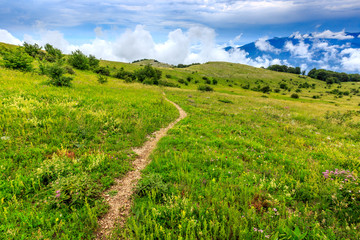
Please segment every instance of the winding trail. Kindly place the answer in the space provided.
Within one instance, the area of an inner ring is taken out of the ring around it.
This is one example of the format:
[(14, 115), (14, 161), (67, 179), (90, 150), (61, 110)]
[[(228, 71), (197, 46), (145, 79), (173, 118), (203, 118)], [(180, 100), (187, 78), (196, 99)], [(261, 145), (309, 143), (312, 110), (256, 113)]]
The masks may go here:
[[(151, 138), (141, 147), (133, 150), (138, 156), (133, 163), (134, 170), (129, 172), (121, 179), (116, 179), (114, 184), (103, 196), (110, 206), (109, 212), (104, 217), (99, 220), (99, 228), (96, 239), (106, 239), (110, 237), (111, 232), (116, 224), (120, 225), (121, 227), (125, 225), (126, 220), (129, 215), (132, 204), (131, 199), (135, 187), (141, 177), (141, 172), (147, 165), (149, 163), (148, 158), (160, 139), (165, 136), (168, 130), (174, 127), (174, 125), (187, 116), (187, 114), (180, 106), (166, 98), (165, 93), (163, 93), (165, 100), (171, 103), (178, 109), (180, 116), (166, 127), (159, 130), (153, 133)], [(117, 196), (110, 197), (107, 193), (111, 191), (117, 191)]]

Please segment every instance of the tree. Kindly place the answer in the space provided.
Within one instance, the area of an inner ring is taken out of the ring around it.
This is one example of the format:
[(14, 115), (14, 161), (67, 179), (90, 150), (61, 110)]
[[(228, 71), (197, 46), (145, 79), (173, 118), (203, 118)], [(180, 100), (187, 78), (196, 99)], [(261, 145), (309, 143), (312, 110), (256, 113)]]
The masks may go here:
[(73, 67), (81, 70), (85, 70), (89, 69), (89, 60), (87, 56), (83, 54), (80, 50), (76, 50), (75, 52), (72, 52), (68, 59), (69, 64), (73, 66)]

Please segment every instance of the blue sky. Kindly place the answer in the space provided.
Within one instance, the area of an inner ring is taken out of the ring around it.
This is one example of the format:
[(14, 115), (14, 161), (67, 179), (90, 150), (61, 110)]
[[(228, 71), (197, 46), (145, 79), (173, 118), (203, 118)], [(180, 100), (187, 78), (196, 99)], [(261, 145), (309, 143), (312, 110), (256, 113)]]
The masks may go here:
[[(242, 45), (266, 37), (270, 38), (275, 37), (290, 36), (293, 32), (308, 33), (329, 30), (336, 32), (344, 30), (348, 32), (360, 32), (360, 0), (319, 0), (315, 1), (301, 0), (245, 0), (241, 1), (229, 0), (176, 0), (172, 1), (164, 0), (154, 0), (150, 1), (138, 0), (70, 0), (0, 0), (0, 30), (4, 33), (0, 37), (0, 41), (6, 41), (14, 40), (42, 43), (47, 40), (56, 46), (67, 52), (77, 47), (86, 52), (97, 53), (95, 47), (103, 47), (107, 49), (98, 52), (100, 57), (121, 60), (133, 60), (122, 57), (120, 51), (125, 50), (114, 46), (123, 43), (131, 44), (131, 38), (138, 44), (145, 44), (139, 48), (153, 47), (157, 52), (162, 47), (173, 53), (177, 53), (176, 49), (172, 51), (171, 46), (177, 47), (182, 44), (187, 46), (188, 54), (204, 52), (213, 45), (221, 45), (231, 44)], [(133, 56), (153, 56), (149, 53), (143, 54), (138, 51)], [(189, 38), (182, 41), (170, 37), (171, 33), (178, 38)], [(122, 39), (128, 33), (130, 39)], [(195, 56), (186, 59), (197, 60)], [(130, 52), (122, 55), (131, 56)], [(144, 37), (143, 41), (137, 38)], [(150, 40), (148, 44), (144, 39)]]

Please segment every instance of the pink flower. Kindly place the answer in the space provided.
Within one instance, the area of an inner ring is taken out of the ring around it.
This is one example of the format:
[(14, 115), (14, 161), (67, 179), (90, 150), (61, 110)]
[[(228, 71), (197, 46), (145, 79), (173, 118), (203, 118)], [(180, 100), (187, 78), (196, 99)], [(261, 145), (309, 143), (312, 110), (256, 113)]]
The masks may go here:
[(57, 190), (56, 193), (59, 194), (60, 192), (60, 190)]
[(259, 230), (257, 228), (253, 228), (253, 229), (255, 232)]
[(275, 208), (273, 208), (273, 211), (277, 212), (278, 210)]
[(62, 195), (59, 193), (55, 196), (58, 198)]

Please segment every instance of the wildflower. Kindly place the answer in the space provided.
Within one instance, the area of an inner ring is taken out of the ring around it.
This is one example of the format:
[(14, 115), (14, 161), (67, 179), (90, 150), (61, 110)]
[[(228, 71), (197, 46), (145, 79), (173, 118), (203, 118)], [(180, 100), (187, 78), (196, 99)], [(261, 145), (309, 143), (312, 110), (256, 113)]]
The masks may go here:
[(261, 232), (259, 233), (263, 233), (263, 230), (261, 229), (257, 231)]
[(270, 235), (265, 235), (265, 238), (270, 238)]
[(57, 190), (56, 193), (59, 194), (60, 192), (60, 190)]
[(62, 195), (59, 193), (55, 196), (58, 198)]
[(255, 232), (259, 230), (257, 228), (253, 228), (253, 229)]
[(277, 209), (275, 208), (273, 208), (273, 211), (277, 212)]

